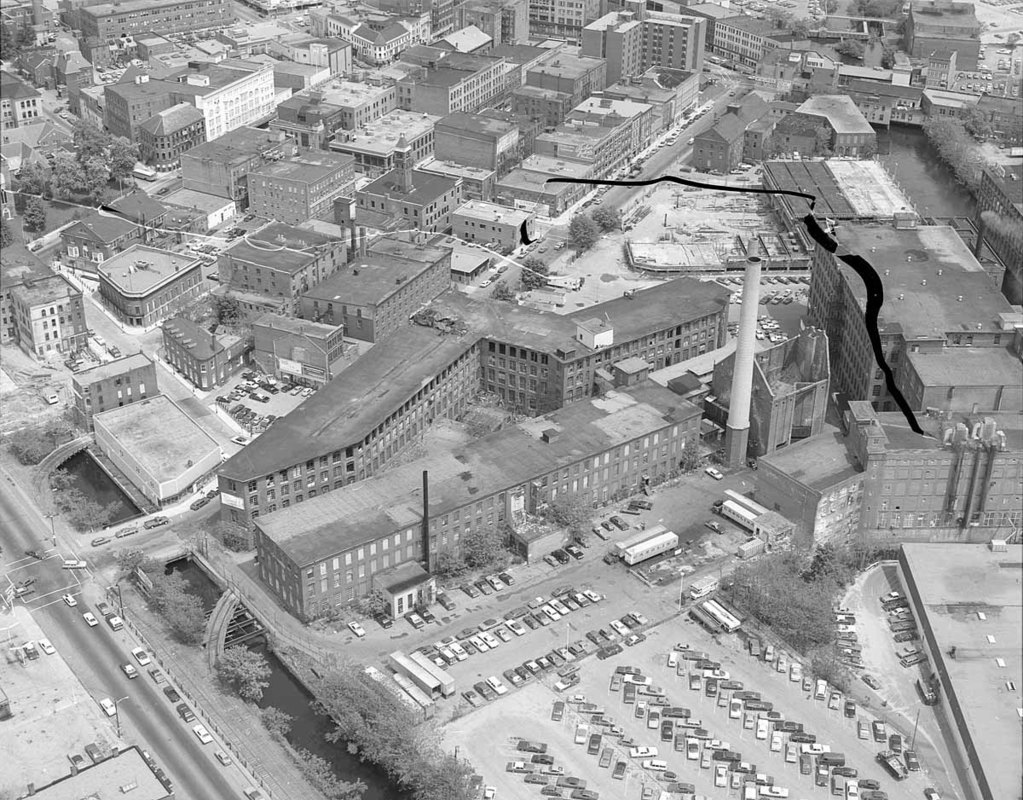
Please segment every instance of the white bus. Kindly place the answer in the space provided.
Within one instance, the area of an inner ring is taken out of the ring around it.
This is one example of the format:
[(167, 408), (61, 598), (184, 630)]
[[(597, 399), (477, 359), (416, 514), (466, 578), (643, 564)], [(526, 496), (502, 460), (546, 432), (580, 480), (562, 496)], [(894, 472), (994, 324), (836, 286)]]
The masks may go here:
[(157, 172), (153, 169), (137, 161), (132, 173), (133, 177), (141, 180), (150, 181), (155, 181), (157, 178)]
[(730, 500), (739, 506), (757, 515), (763, 514), (767, 512), (767, 508), (757, 503), (748, 497), (738, 492), (729, 489), (724, 491), (725, 501)]
[(755, 514), (731, 500), (726, 500), (722, 505), (719, 513), (724, 517), (734, 522), (752, 533), (755, 527), (755, 522), (759, 515)]
[(715, 600), (708, 600), (701, 604), (704, 611), (719, 623), (726, 632), (733, 633), (741, 627), (741, 621)]
[(719, 584), (719, 580), (717, 576), (709, 575), (695, 581), (690, 587), (690, 595), (692, 599), (699, 599), (710, 594), (718, 588)]

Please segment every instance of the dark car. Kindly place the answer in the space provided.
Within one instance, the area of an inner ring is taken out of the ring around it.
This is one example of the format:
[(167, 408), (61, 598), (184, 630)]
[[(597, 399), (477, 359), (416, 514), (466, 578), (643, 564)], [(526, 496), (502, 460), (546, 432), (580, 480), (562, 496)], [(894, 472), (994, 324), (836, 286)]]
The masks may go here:
[(169, 524), (170, 520), (166, 517), (162, 516), (157, 516), (146, 521), (143, 526), (146, 529), (152, 529)]
[(176, 708), (177, 712), (184, 722), (189, 723), (195, 720), (195, 715), (187, 705), (181, 702)]
[(481, 579), (474, 582), (473, 584), (483, 595), (488, 596), (494, 593), (493, 587), (484, 579)]
[(388, 629), (393, 626), (394, 622), (391, 618), (383, 614), (377, 614), (373, 616), (375, 620), (383, 629)]
[(611, 524), (612, 524), (620, 530), (623, 531), (627, 531), (629, 526), (619, 517), (617, 516), (612, 516), (610, 519)]
[(565, 551), (561, 549), (557, 549), (550, 554), (561, 564), (564, 565), (570, 563), (570, 557)]
[(417, 609), (417, 613), (423, 618), (425, 622), (432, 623), (436, 621), (436, 616), (427, 608), (424, 607)]
[(574, 545), (568, 544), (564, 549), (569, 555), (578, 560), (583, 558), (584, 554), (580, 548)]
[(447, 595), (439, 591), (436, 596), (437, 602), (447, 611), (451, 611), (455, 610), (456, 606)]
[(854, 701), (849, 700), (845, 702), (844, 709), (844, 713), (845, 717), (850, 718), (855, 718), (856, 714), (856, 705)]
[(536, 630), (540, 626), (532, 614), (527, 614), (521, 618), (521, 619), (524, 624), (532, 630)]
[(190, 504), (190, 509), (194, 511), (200, 510), (202, 508), (210, 502), (209, 498), (204, 496), (197, 499)]
[(613, 532), (613, 527), (610, 522), (606, 521), (602, 521), (600, 524), (603, 529), (609, 532)]
[(888, 738), (888, 743), (889, 749), (893, 751), (897, 755), (901, 755), (903, 748), (903, 744), (901, 734), (893, 733)]
[(25, 551), (25, 555), (41, 560), (43, 560), (44, 557), (37, 552), (35, 549), (30, 549)]
[(180, 702), (181, 698), (174, 688), (170, 686), (166, 686), (163, 690), (169, 701), (176, 704)]
[(470, 584), (466, 583), (461, 585), (460, 589), (471, 598), (475, 598), (479, 596), (479, 591), (475, 587)]
[(904, 750), (903, 756), (906, 766), (909, 771), (920, 771), (920, 763), (915, 750)]
[(514, 578), (506, 572), (502, 572), (497, 575), (498, 578), (508, 586), (512, 586), (515, 582)]

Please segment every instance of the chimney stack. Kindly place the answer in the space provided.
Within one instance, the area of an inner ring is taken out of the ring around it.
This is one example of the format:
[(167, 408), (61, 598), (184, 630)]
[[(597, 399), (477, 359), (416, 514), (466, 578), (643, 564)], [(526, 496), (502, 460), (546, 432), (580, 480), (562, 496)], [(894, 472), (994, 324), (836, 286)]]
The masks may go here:
[(357, 229), (354, 217), (350, 224), (350, 230), (351, 246), (349, 254), (349, 264), (355, 260), (358, 249), (357, 240)]
[(361, 226), (360, 230), (359, 253), (361, 258), (366, 258), (367, 252), (367, 230), (365, 226)]
[(760, 283), (762, 266), (760, 257), (751, 254), (747, 259), (742, 297), (742, 303), (726, 429), (725, 450), (728, 466), (733, 468), (745, 466), (748, 446), (752, 384), (754, 364), (756, 324), (759, 306)]
[(422, 544), (423, 556), (427, 572), (431, 571), (429, 515), (429, 494), (428, 471), (424, 470), (422, 473), (423, 497), (422, 522)]

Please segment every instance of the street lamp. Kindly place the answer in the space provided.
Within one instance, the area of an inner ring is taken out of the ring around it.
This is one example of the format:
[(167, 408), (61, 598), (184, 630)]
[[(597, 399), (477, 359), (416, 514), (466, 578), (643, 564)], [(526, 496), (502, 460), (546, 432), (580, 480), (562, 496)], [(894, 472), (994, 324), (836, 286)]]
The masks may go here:
[(54, 524), (54, 518), (58, 515), (52, 512), (43, 515), (45, 518), (49, 519), (51, 527), (51, 535), (53, 547), (56, 548), (57, 544), (56, 539)]
[(129, 699), (130, 697), (126, 696), (114, 701), (115, 711), (115, 720), (117, 728), (117, 734), (118, 738), (121, 738), (121, 731), (119, 717), (119, 703)]

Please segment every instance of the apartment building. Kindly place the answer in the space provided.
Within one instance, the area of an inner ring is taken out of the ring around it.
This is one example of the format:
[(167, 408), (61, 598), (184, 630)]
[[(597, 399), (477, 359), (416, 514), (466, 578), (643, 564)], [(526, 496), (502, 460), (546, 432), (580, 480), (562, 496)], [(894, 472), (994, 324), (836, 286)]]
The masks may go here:
[(402, 53), (402, 61), (411, 65), (406, 76), (398, 80), (398, 104), (403, 110), (442, 116), (459, 111), (474, 111), (491, 104), (506, 91), (505, 62), (500, 58), (452, 52), (431, 47), (419, 46)]
[[(1023, 315), (1014, 310), (953, 228), (945, 226), (897, 227), (892, 224), (855, 224), (843, 226), (842, 241), (849, 252), (861, 254), (876, 266), (884, 287), (885, 306), (878, 324), (883, 351), (894, 372), (896, 384), (917, 413), (925, 410), (924, 402), (934, 402), (938, 408), (955, 411), (972, 404), (974, 392), (990, 398), (1004, 384), (1023, 383), (1023, 366), (1005, 355), (1017, 325), (1023, 323)], [(867, 292), (861, 279), (833, 255), (818, 248), (813, 255), (808, 317), (811, 324), (825, 330), (829, 337), (833, 388), (851, 398), (864, 398), (880, 411), (897, 411), (897, 406), (887, 390), (883, 373), (876, 363), (864, 319)], [(939, 392), (918, 379), (927, 375)], [(952, 390), (961, 381), (963, 390)]]
[(163, 359), (199, 390), (208, 391), (223, 385), (243, 366), (249, 346), (247, 340), (234, 334), (213, 333), (185, 317), (176, 316), (165, 321), (161, 327), (163, 338)]
[(585, 26), (599, 17), (606, 7), (598, 0), (529, 0), (529, 31), (531, 38), (541, 40), (546, 38), (559, 39), (574, 44), (579, 44)]
[(507, 173), (520, 159), (520, 134), (518, 126), (509, 121), (479, 114), (458, 112), (441, 118), (434, 126), (434, 152), (436, 158), (482, 169), (493, 170), (500, 175)]
[(547, 89), (523, 85), (512, 90), (512, 106), (515, 113), (539, 122), (545, 128), (553, 128), (563, 123), (572, 108), (571, 97), (567, 94)]
[(264, 373), (302, 385), (318, 388), (333, 379), (346, 365), (346, 350), (343, 327), (266, 313), (255, 319), (252, 324), (253, 338), (252, 362)]
[(99, 288), (100, 297), (109, 311), (120, 321), (127, 325), (146, 328), (158, 324), (201, 295), (206, 289), (199, 258), (136, 244), (106, 260), (98, 266)]
[[(596, 372), (626, 358), (639, 357), (656, 369), (719, 347), (725, 338), (728, 291), (692, 279), (678, 279), (569, 315), (550, 314), (522, 307), (483, 303), (456, 292), (447, 292), (415, 318), (418, 324), (400, 328), (374, 346), (370, 357), (360, 358), (333, 381), (223, 465), (219, 473), (224, 519), (242, 524), (283, 507), (373, 476), (437, 419), (460, 416), (479, 391), (490, 391), (510, 407), (529, 415), (543, 415), (592, 395)], [(435, 325), (448, 333), (439, 337), (432, 332)]]
[(782, 46), (789, 32), (776, 26), (772, 20), (760, 19), (743, 15), (718, 20), (715, 25), (714, 46), (714, 54), (726, 59), (750, 72), (756, 69), (760, 60), (768, 49)]
[(349, 266), (312, 287), (302, 295), (298, 314), (302, 319), (342, 327), (348, 337), (369, 342), (380, 342), (399, 329), (407, 328), (409, 318), (450, 286), (452, 250), (415, 242), (404, 242), (390, 237), (374, 242), (372, 250), (357, 254)]
[(54, 354), (71, 354), (86, 347), (88, 332), (86, 325), (82, 292), (61, 275), (51, 274), (39, 277), (22, 277), (20, 284), (10, 289), (10, 310), (15, 330), (15, 338), (22, 350), (35, 357), (48, 358)]
[(181, 165), (180, 156), (194, 147), (207, 141), (204, 114), (189, 103), (180, 103), (170, 108), (159, 112), (138, 126), (137, 133), (141, 161), (160, 171), (172, 171)]
[(0, 345), (17, 342), (17, 328), (11, 292), (25, 282), (48, 277), (52, 274), (51, 270), (33, 254), (26, 250), (22, 251), (27, 255), (16, 254), (16, 245), (0, 250)]
[(341, 269), (346, 262), (346, 248), (343, 240), (278, 222), (272, 222), (259, 230), (236, 241), (218, 256), (218, 274), (221, 285), (250, 313), (272, 311), (290, 316), (297, 312), (301, 295)]
[(335, 80), (328, 84), (293, 95), (278, 106), (277, 117), (270, 124), (271, 130), (281, 130), (296, 140), (302, 148), (327, 150), (338, 131), (362, 129), (397, 108), (397, 89), (393, 81), (372, 82), (368, 81)]
[(22, 126), (38, 121), (42, 116), (42, 96), (38, 91), (14, 75), (4, 70), (0, 72), (0, 121), (5, 129)]
[[(255, 521), (255, 541), (260, 564), (260, 578), (290, 612), (304, 620), (320, 616), (390, 584), (396, 572), (429, 574), (441, 555), (461, 556), (462, 542), (473, 533), (521, 524), (554, 499), (579, 499), (590, 505), (627, 494), (670, 475), (686, 450), (697, 445), (701, 410), (649, 380), (610, 391), (604, 398), (567, 407), (542, 420), (526, 420), (456, 449), (434, 453), (381, 475), (281, 509)], [(428, 475), (429, 503), (420, 488), (423, 474)], [(399, 604), (398, 614), (411, 609)]]
[(353, 190), (355, 178), (355, 159), (351, 155), (313, 150), (291, 158), (266, 163), (250, 171), (248, 177), (249, 210), (261, 217), (295, 225), (314, 219), (333, 220), (334, 199), (350, 195)]
[(93, 416), (98, 413), (138, 401), (159, 394), (156, 365), (146, 354), (139, 352), (73, 374), (71, 379), (72, 403), (76, 424), (88, 431), (93, 431)]
[(505, 45), (526, 44), (529, 39), (529, 0), (468, 0), (455, 6), (455, 29), (461, 29), (473, 25), (492, 39), (494, 45)]
[(234, 200), (240, 210), (248, 208), (248, 173), (265, 163), (294, 156), (297, 152), (296, 142), (282, 131), (269, 131), (248, 126), (243, 126), (193, 148), (181, 155), (181, 164), (183, 188)]

